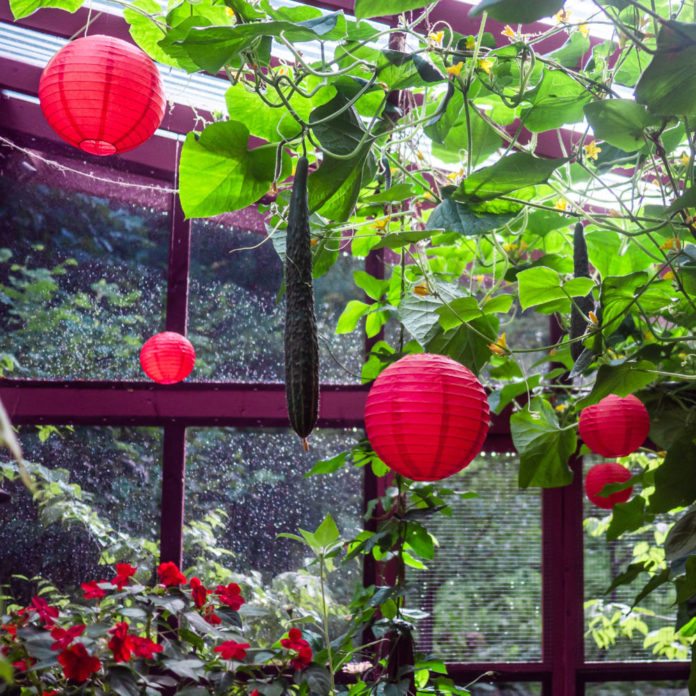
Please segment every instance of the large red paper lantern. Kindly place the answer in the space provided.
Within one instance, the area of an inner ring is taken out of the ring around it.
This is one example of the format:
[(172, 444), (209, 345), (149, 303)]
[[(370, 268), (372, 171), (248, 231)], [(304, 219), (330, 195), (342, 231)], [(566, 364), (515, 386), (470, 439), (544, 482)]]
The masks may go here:
[(621, 457), (626, 456), (637, 450), (647, 438), (650, 428), (649, 416), (646, 408), (637, 397), (630, 395), (624, 398), (614, 395), (609, 395), (596, 404), (582, 410), (579, 421), (579, 433), (584, 443), (594, 452), (605, 457)]
[(612, 509), (616, 503), (625, 503), (630, 497), (633, 490), (632, 486), (626, 489), (605, 496), (599, 495), (605, 486), (612, 483), (622, 483), (628, 481), (631, 477), (631, 473), (626, 467), (614, 462), (605, 462), (593, 466), (588, 472), (585, 479), (585, 490), (588, 498), (595, 505), (604, 509)]
[(57, 52), (45, 67), (40, 79), (38, 94), (44, 115), (57, 134), (69, 143), (91, 154), (107, 155), (129, 151), (146, 141), (155, 131), (162, 121), (166, 102), (162, 83), (155, 63), (139, 48), (121, 39), (100, 35), (92, 35), (74, 40)]
[(413, 480), (432, 481), (442, 479), (463, 469), (480, 451), (489, 428), (489, 408), (485, 391), (475, 375), (461, 364), (447, 357), (433, 354), (412, 354), (404, 357), (388, 367), (377, 377), (368, 394), (365, 411), (365, 422), (368, 438), (376, 454), (394, 471)]
[(146, 374), (153, 380), (161, 384), (171, 384), (184, 380), (191, 372), (195, 363), (195, 351), (189, 340), (179, 333), (166, 331), (155, 335), (148, 339), (143, 346), (140, 353), (140, 363)]

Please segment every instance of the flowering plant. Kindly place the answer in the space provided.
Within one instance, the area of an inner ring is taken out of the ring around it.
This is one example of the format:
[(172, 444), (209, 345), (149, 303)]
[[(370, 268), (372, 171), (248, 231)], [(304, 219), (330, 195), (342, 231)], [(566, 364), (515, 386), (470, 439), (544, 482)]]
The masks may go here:
[[(208, 588), (196, 577), (187, 578), (173, 562), (165, 562), (157, 568), (158, 583), (153, 586), (142, 585), (137, 578), (137, 568), (127, 563), (118, 563), (112, 579), (82, 583), (82, 601), (72, 602), (57, 594), (47, 599), (45, 590), (35, 595), (27, 607), (11, 606), (0, 622), (0, 652), (13, 666), (14, 692), (24, 694), (90, 693), (157, 694), (176, 686), (176, 693), (251, 693), (255, 696), (272, 682), (303, 683), (303, 674), (312, 664), (313, 649), (300, 628), (293, 627), (270, 648), (253, 648), (245, 641), (238, 611), (245, 601), (236, 582)], [(0, 694), (9, 688), (0, 683)]]

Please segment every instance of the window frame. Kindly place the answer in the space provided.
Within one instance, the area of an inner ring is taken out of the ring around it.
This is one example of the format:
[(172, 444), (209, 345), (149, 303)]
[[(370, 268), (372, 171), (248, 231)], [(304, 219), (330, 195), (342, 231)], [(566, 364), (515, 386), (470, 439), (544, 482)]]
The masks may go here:
[[(160, 551), (161, 560), (181, 563), (186, 464), (186, 427), (288, 427), (283, 384), (272, 383), (200, 382), (163, 386), (145, 382), (110, 380), (69, 381), (65, 380), (1, 378), (0, 397), (14, 425), (102, 425), (159, 426), (163, 428), (163, 467)], [(690, 671), (688, 662), (584, 662), (582, 461), (575, 457), (571, 463), (575, 478), (571, 486), (542, 490), (542, 660), (535, 662), (505, 663), (451, 663), (447, 666), (453, 679), (463, 684), (491, 671), (496, 682), (541, 682), (543, 696), (582, 696), (586, 682), (686, 680)], [(47, 125), (37, 104), (0, 91), (0, 134), (24, 146), (40, 146), (66, 162), (75, 159), (112, 167), (126, 176), (144, 174), (176, 189), (175, 164), (182, 137), (195, 126), (196, 116), (191, 108), (177, 103), (166, 115), (162, 127), (179, 139), (156, 135), (138, 149), (106, 160), (79, 153), (63, 144)], [(186, 220), (175, 193), (169, 193), (170, 233), (166, 299), (166, 330), (187, 333), (191, 222)], [(319, 427), (347, 428), (362, 427), (367, 386), (321, 384)], [(68, 39), (87, 23), (88, 10), (83, 8), (72, 14), (45, 8), (15, 24)], [(0, 89), (36, 97), (41, 68), (0, 56)], [(430, 16), (430, 22), (445, 20), (464, 35), (478, 30), (478, 20), (468, 19), (469, 5), (453, 0), (442, 0)], [(484, 451), (513, 452), (508, 410), (494, 418)], [(126, 24), (121, 17), (102, 13), (93, 18), (90, 30), (131, 41)], [(386, 483), (366, 470), (363, 493), (366, 501), (383, 493)], [(305, 0), (305, 4), (352, 12), (353, 0)], [(384, 275), (384, 257), (380, 252), (368, 255), (364, 269), (377, 277)], [(364, 579), (369, 585), (384, 578), (376, 562), (365, 559)], [(554, 155), (559, 143), (540, 137), (539, 154)], [(14, 23), (6, 1), (0, 1), (0, 22)], [(367, 351), (379, 337), (364, 340)]]

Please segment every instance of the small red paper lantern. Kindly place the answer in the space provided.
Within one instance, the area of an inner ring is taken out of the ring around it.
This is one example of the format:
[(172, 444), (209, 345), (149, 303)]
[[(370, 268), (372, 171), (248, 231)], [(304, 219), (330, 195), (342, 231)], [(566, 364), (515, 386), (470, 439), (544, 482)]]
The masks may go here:
[(148, 339), (143, 346), (140, 353), (140, 363), (145, 372), (152, 380), (161, 384), (173, 384), (186, 378), (191, 372), (195, 363), (195, 351), (189, 340), (179, 333), (166, 331), (155, 335)]
[(622, 483), (628, 481), (631, 477), (631, 473), (626, 467), (614, 462), (605, 462), (593, 466), (588, 472), (585, 479), (585, 489), (588, 499), (595, 505), (604, 509), (612, 509), (616, 503), (625, 503), (630, 497), (633, 490), (632, 486), (626, 489), (605, 496), (599, 495), (605, 486), (612, 483)]
[(368, 394), (365, 411), (365, 422), (368, 438), (376, 454), (391, 468), (398, 473), (414, 480), (429, 481), (440, 480), (463, 469), (480, 451), (489, 428), (489, 409), (485, 390), (474, 374), (461, 364), (447, 357), (433, 354), (412, 354), (404, 357), (388, 367), (377, 377)]
[(596, 404), (582, 410), (579, 421), (579, 433), (584, 443), (594, 452), (605, 457), (621, 457), (626, 456), (637, 450), (647, 438), (650, 428), (650, 422), (647, 410), (640, 400), (632, 394), (624, 398), (614, 395), (609, 395)]
[(129, 151), (146, 141), (155, 131), (162, 121), (166, 102), (162, 83), (155, 63), (139, 48), (121, 39), (100, 35), (93, 35), (74, 40), (57, 52), (45, 67), (40, 79), (38, 93), (42, 110), (49, 123), (59, 136), (74, 146), (94, 155), (107, 155)]

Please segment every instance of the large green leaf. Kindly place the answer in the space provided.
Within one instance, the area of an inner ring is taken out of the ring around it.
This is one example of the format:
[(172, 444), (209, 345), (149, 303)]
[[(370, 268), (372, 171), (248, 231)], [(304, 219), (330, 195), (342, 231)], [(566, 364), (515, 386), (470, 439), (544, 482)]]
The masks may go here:
[(609, 526), (607, 530), (607, 540), (611, 541), (619, 538), (624, 532), (631, 531), (638, 529), (645, 524), (645, 499), (640, 496), (636, 496), (628, 502), (616, 504), (612, 511), (612, 518)]
[(669, 562), (680, 559), (692, 554), (696, 549), (696, 509), (692, 508), (685, 513), (674, 525), (670, 530), (664, 543), (665, 553), (665, 560)]
[(696, 73), (693, 69), (696, 59), (696, 25), (667, 20), (662, 22), (658, 35), (656, 52), (637, 84), (635, 90), (636, 100), (640, 103), (646, 105), (653, 114), (668, 116), (675, 115), (692, 115), (696, 110)]
[(565, 0), (483, 0), (468, 13), (472, 17), (480, 16), (485, 11), (491, 17), (501, 22), (510, 24), (517, 23), (529, 23), (545, 17), (552, 16), (562, 8)]
[(297, 122), (283, 110), (273, 108), (265, 104), (258, 95), (249, 91), (241, 82), (228, 88), (225, 97), (230, 118), (247, 125), (251, 134), (271, 142), (277, 142), (285, 138), (290, 138), (298, 134), (301, 128)]
[(323, 37), (335, 24), (339, 13), (331, 13), (332, 22), (326, 22), (321, 18), (295, 23), (284, 21), (257, 22), (232, 26), (191, 27), (186, 35), (171, 42), (183, 49), (192, 61), (202, 69), (215, 74), (242, 51), (250, 47), (263, 37), (278, 37), (281, 33), (290, 41), (309, 41)]
[(634, 243), (624, 243), (618, 232), (612, 230), (595, 228), (587, 231), (585, 236), (587, 244), (589, 260), (591, 264), (600, 274), (603, 279), (609, 276), (624, 276), (632, 272), (647, 269), (653, 262), (651, 256), (644, 252)]
[(446, 355), (463, 364), (475, 373), (480, 372), (490, 359), (492, 355), (489, 346), (495, 336), (497, 336), (499, 323), (495, 316), (487, 315), (468, 322), (448, 331), (439, 331), (423, 346), (428, 352)]
[(44, 7), (61, 9), (72, 13), (79, 9), (83, 4), (83, 0), (10, 0), (9, 5), (15, 20), (29, 16), (39, 9)]
[(564, 430), (560, 428), (556, 412), (551, 404), (541, 397), (536, 397), (521, 411), (513, 414), (510, 419), (510, 426), (513, 443), (520, 456), (519, 484), (522, 489), (530, 486), (553, 487), (565, 486), (572, 482), (573, 475), (568, 465), (569, 458), (576, 451), (577, 441), (574, 429)]
[(694, 442), (693, 434), (683, 433), (681, 437), (670, 447), (663, 462), (655, 471), (654, 480), (655, 489), (649, 500), (649, 510), (653, 513), (659, 513), (666, 512), (680, 506), (690, 506), (696, 499), (696, 478), (693, 474), (693, 464), (696, 459), (696, 446)]
[(508, 214), (498, 215), (484, 214), (478, 215), (472, 212), (469, 207), (446, 197), (432, 212), (426, 224), (426, 230), (442, 230), (468, 236), (480, 235), (503, 226), (513, 217)]
[(541, 266), (527, 269), (518, 273), (517, 276), (520, 305), (523, 310), (555, 300), (562, 299), (566, 297), (561, 287), (561, 280), (559, 274), (551, 268)]
[(644, 107), (632, 100), (624, 99), (612, 99), (588, 103), (584, 107), (584, 112), (595, 136), (624, 151), (631, 152), (642, 148), (646, 142), (644, 135), (647, 127), (656, 124), (655, 117), (648, 113)]
[[(182, 148), (179, 173), (180, 179), (180, 194), (182, 207), (187, 217), (206, 217), (243, 208), (255, 202), (268, 191), (273, 180), (276, 157), (276, 146), (267, 145), (248, 150), (249, 132), (245, 125), (235, 120), (210, 124), (198, 137), (193, 133), (188, 134)], [(289, 173), (289, 158), (283, 154), (282, 179)]]
[(523, 188), (543, 183), (547, 180), (554, 170), (568, 160), (564, 158), (554, 159), (542, 159), (529, 154), (520, 152), (512, 154), (502, 158), (494, 164), (478, 170), (465, 179), (453, 193), (452, 197), (461, 202), (490, 200)]
[(580, 58), (584, 56), (590, 49), (590, 39), (581, 32), (577, 31), (572, 33), (569, 38), (563, 46), (552, 53), (549, 57), (555, 60), (562, 66), (573, 69), (577, 69)]
[(576, 404), (576, 410), (581, 410), (586, 407), (597, 403), (606, 396), (613, 394), (623, 397), (640, 390), (655, 380), (656, 376), (646, 371), (655, 368), (654, 364), (648, 361), (640, 361), (636, 363), (627, 362), (619, 365), (603, 365), (599, 368), (591, 393)]
[(355, 16), (359, 19), (372, 18), (374, 17), (396, 15), (408, 11), (422, 8), (428, 5), (433, 0), (355, 0), (354, 10)]
[(541, 132), (560, 127), (565, 124), (576, 123), (583, 120), (583, 105), (591, 98), (583, 86), (560, 70), (545, 72), (542, 81), (536, 88), (525, 95), (526, 100), (530, 102), (531, 106), (522, 110), (521, 119), (526, 127), (533, 132)]

